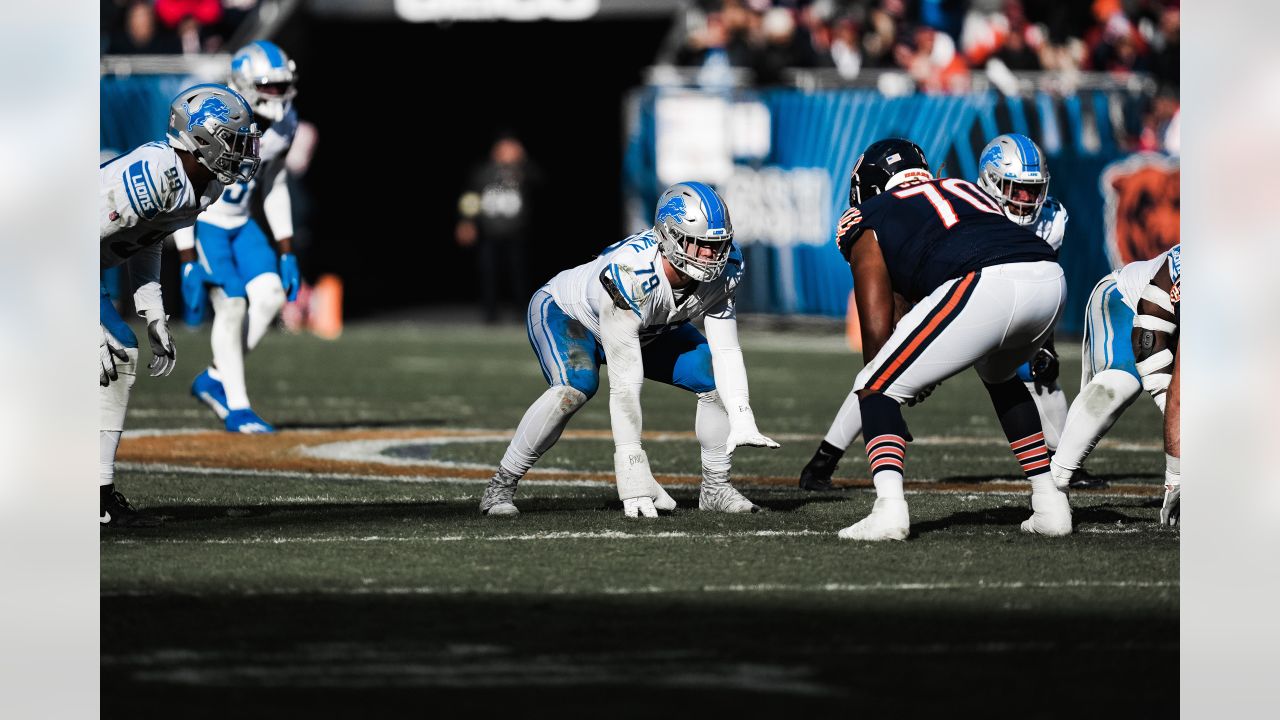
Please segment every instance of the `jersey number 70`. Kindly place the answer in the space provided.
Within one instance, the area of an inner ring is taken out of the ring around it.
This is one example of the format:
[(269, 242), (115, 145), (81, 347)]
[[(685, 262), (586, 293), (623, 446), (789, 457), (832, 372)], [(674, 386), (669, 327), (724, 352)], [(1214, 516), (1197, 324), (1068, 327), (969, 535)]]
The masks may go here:
[(927, 182), (905, 188), (893, 193), (894, 197), (903, 198), (924, 195), (937, 213), (945, 228), (950, 229), (960, 220), (951, 203), (938, 188), (938, 184), (951, 195), (968, 203), (980, 211), (998, 215), (1002, 213), (997, 203), (984, 192), (970, 182), (956, 178), (946, 178), (937, 183)]

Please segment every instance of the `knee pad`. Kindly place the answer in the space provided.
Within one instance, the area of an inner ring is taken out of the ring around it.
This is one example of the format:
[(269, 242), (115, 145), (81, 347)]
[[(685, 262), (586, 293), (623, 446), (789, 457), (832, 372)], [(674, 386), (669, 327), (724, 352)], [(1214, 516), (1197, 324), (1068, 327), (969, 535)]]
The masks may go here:
[(107, 386), (99, 388), (100, 404), (100, 431), (122, 431), (130, 392), (136, 378), (139, 350), (135, 348), (125, 348), (129, 359), (116, 366), (118, 378)]
[(279, 276), (273, 273), (263, 273), (249, 281), (246, 285), (246, 293), (248, 300), (248, 312), (258, 317), (265, 317), (269, 323), (285, 304), (286, 296)]
[(1142, 387), (1138, 379), (1128, 372), (1115, 369), (1108, 369), (1095, 374), (1088, 384), (1082, 389), (1075, 403), (1082, 403), (1082, 408), (1091, 415), (1098, 416), (1110, 413), (1128, 406), (1138, 395)]
[(220, 288), (214, 288), (210, 293), (210, 301), (215, 313), (214, 324), (218, 324), (220, 320), (224, 323), (229, 323), (233, 321), (239, 326), (246, 314), (247, 300), (244, 296), (230, 296)]
[(580, 408), (590, 399), (590, 395), (570, 385), (559, 385), (550, 387), (549, 391), (554, 393), (557, 397), (557, 407), (562, 414), (571, 414), (575, 412)]

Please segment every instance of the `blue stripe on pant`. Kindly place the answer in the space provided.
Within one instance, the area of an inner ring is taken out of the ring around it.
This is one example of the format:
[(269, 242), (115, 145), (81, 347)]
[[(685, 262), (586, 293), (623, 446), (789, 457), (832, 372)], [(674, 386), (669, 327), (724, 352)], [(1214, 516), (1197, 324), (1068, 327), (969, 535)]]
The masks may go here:
[[(566, 314), (545, 290), (539, 290), (533, 297), (528, 308), (527, 333), (548, 385), (569, 385), (591, 398), (599, 388), (599, 366), (607, 361), (601, 345), (586, 327)], [(698, 393), (715, 390), (710, 351), (706, 340), (693, 325), (684, 322), (671, 331), (660, 334), (642, 345), (644, 377)]]
[(111, 301), (106, 288), (100, 285), (100, 324), (106, 328), (125, 348), (138, 348), (139, 346), (137, 338), (132, 330), (119, 315)]
[(1124, 303), (1123, 296), (1114, 279), (1107, 279), (1098, 284), (1090, 296), (1086, 324), (1086, 350), (1083, 362), (1089, 362), (1093, 376), (1107, 369), (1121, 370), (1140, 380), (1132, 347), (1132, 332), (1135, 313)]
[(202, 263), (211, 276), (213, 283), (221, 287), (229, 297), (246, 297), (245, 284), (264, 273), (278, 273), (278, 260), (269, 240), (256, 221), (251, 219), (238, 228), (228, 229), (205, 222), (198, 222), (196, 226), (196, 238)]

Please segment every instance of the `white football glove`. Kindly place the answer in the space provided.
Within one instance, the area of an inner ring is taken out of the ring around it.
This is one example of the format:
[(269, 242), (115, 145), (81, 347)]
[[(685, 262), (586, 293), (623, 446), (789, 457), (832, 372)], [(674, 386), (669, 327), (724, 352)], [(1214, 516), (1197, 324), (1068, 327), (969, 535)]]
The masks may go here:
[(1160, 524), (1175, 527), (1180, 523), (1180, 483), (1172, 483), (1166, 482), (1165, 491), (1162, 507), (1160, 511)]
[(118, 372), (116, 368), (116, 361), (128, 361), (128, 355), (124, 347), (105, 327), (100, 325), (102, 337), (100, 345), (100, 385), (104, 387), (108, 386), (110, 382), (118, 379)]
[(148, 366), (152, 377), (169, 375), (176, 365), (176, 348), (167, 326), (167, 316), (160, 311), (148, 310), (143, 314), (147, 322), (149, 340), (153, 356)]
[(623, 502), (624, 514), (628, 517), (657, 517), (658, 510), (669, 511), (674, 510), (677, 504), (653, 478), (645, 451), (638, 445), (618, 447), (615, 451), (615, 472), (619, 497)]
[(762, 434), (753, 422), (746, 426), (732, 427), (726, 442), (726, 453), (732, 454), (737, 447), (744, 446), (763, 447), (773, 449), (780, 448), (779, 443)]

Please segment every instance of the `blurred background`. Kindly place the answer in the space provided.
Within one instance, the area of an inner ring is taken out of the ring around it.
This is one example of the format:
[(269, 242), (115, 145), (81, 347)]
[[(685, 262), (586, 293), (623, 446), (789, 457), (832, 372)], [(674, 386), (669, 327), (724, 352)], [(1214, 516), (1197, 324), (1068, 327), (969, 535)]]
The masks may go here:
[[(284, 315), (291, 328), (311, 327), (335, 337), (342, 318), (449, 315), (502, 322), (522, 321), (528, 294), (561, 269), (584, 262), (616, 239), (652, 225), (652, 205), (665, 185), (692, 177), (714, 184), (726, 198), (751, 271), (740, 295), (742, 311), (791, 318), (845, 318), (852, 281), (833, 244), (834, 221), (847, 205), (849, 170), (864, 145), (889, 134), (910, 137), (945, 175), (974, 179), (980, 149), (999, 132), (1021, 132), (1037, 140), (1050, 159), (1051, 193), (1066, 205), (1071, 218), (1061, 257), (1071, 288), (1060, 332), (1078, 334), (1089, 289), (1109, 269), (1159, 252), (1179, 241), (1179, 1), (1170, 0), (455, 0), (101, 0), (101, 150), (112, 155), (163, 135), (169, 98), (193, 81), (224, 81), (231, 52), (254, 39), (272, 39), (298, 62), (297, 108), (304, 125), (288, 161), (302, 274), (314, 288)], [(171, 262), (169, 300), (177, 311), (176, 264)]]

